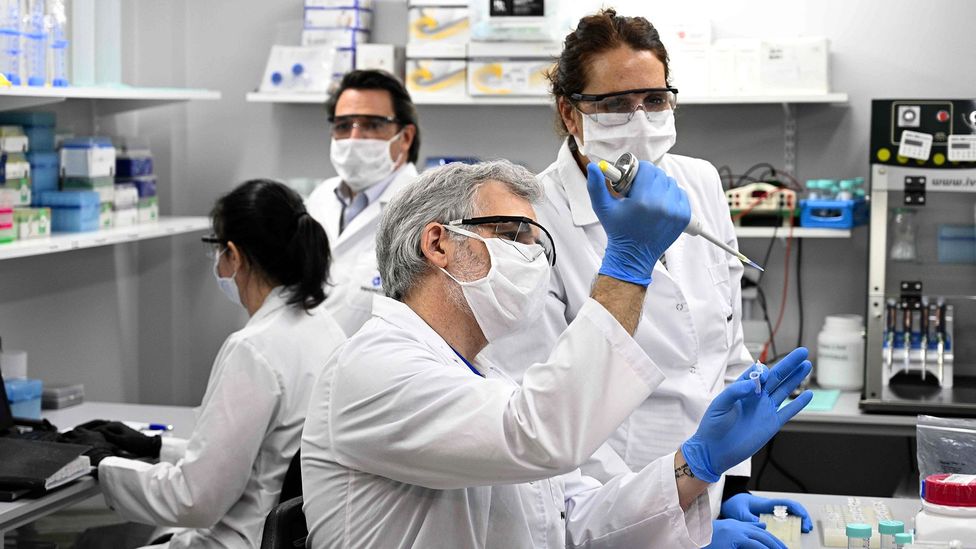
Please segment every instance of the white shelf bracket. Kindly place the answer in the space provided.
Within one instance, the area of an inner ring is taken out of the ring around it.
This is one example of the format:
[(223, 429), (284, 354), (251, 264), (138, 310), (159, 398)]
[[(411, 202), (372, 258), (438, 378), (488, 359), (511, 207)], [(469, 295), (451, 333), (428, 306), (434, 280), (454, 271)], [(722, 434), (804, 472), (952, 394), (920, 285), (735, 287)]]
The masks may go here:
[(796, 133), (797, 129), (795, 111), (795, 106), (790, 103), (783, 103), (782, 105), (784, 116), (784, 170), (788, 173), (796, 177)]

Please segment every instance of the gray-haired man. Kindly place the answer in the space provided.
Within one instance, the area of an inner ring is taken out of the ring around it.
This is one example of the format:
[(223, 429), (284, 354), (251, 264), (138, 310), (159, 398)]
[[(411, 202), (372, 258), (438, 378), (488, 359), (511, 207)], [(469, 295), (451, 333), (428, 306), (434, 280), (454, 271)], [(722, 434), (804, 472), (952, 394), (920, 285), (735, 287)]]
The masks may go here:
[(678, 451), (635, 473), (619, 475), (604, 485), (577, 470), (664, 377), (632, 339), (654, 263), (687, 224), (691, 209), (675, 182), (650, 164), (643, 164), (628, 198), (612, 198), (599, 170), (591, 170), (589, 188), (593, 205), (609, 235), (605, 258), (590, 300), (566, 330), (546, 362), (529, 367), (520, 386), (476, 356), (490, 342), (518, 330), (532, 331), (557, 253), (546, 231), (536, 223), (532, 203), (541, 199), (541, 187), (530, 173), (503, 160), (472, 166), (456, 164), (426, 172), (391, 200), (377, 235), (377, 255), (387, 297), (376, 297), (372, 319), (330, 359), (314, 388), (303, 437), (301, 462), (310, 547), (668, 547), (699, 547), (709, 541), (711, 525), (705, 477), (713, 477), (757, 451), (804, 402), (778, 415), (777, 406), (810, 370), (803, 358), (773, 368), (766, 382), (774, 390), (757, 394), (749, 379), (732, 385), (716, 399), (697, 434)]

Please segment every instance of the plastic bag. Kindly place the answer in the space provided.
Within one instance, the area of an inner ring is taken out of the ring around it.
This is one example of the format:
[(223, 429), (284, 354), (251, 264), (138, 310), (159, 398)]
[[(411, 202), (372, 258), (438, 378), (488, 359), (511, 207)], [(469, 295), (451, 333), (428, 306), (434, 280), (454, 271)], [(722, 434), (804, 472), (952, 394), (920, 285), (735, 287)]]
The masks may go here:
[(930, 475), (943, 473), (956, 474), (976, 474), (976, 419), (954, 418), (943, 418), (919, 415), (917, 426), (917, 453), (920, 481)]

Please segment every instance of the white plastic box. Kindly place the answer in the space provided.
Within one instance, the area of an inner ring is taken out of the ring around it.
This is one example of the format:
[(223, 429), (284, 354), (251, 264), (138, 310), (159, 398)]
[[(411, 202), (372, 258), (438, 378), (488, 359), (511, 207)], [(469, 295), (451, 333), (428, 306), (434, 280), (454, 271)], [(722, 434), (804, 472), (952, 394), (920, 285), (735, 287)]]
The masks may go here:
[(829, 41), (822, 37), (810, 37), (781, 40), (764, 40), (760, 46), (759, 69), (759, 80), (763, 93), (776, 94), (829, 94)]
[(305, 8), (304, 29), (324, 29), (345, 28), (367, 30), (371, 29), (372, 12), (367, 10), (352, 8)]
[(408, 9), (409, 31), (409, 41), (421, 43), (430, 42), (455, 42), (466, 43), (471, 37), (469, 11), (467, 7), (447, 6), (415, 6)]
[(708, 56), (709, 73), (708, 78), (708, 86), (709, 94), (715, 96), (755, 95), (760, 92), (759, 71), (759, 60), (761, 45), (760, 40), (748, 39), (723, 39), (715, 41), (709, 49)]
[(90, 178), (110, 176), (114, 176), (116, 157), (116, 150), (110, 141), (106, 139), (88, 138), (65, 140), (62, 144), (60, 152), (61, 177), (86, 177)]
[(302, 31), (302, 45), (307, 46), (328, 45), (339, 48), (354, 48), (358, 45), (368, 43), (369, 39), (369, 32), (362, 30), (340, 28), (338, 29), (306, 29)]
[(408, 59), (405, 79), (407, 88), (413, 97), (467, 97), (467, 63), (466, 59), (448, 58), (415, 58)]
[(371, 9), (373, 4), (372, 0), (305, 0), (304, 4), (306, 8), (350, 8)]
[(129, 208), (118, 209), (114, 209), (112, 213), (113, 219), (113, 227), (127, 227), (135, 225), (140, 222), (139, 215), (139, 209), (135, 207), (127, 207)]
[(357, 47), (356, 52), (355, 65), (357, 70), (376, 69), (386, 71), (399, 77), (403, 76), (404, 59), (403, 54), (403, 49), (391, 44), (362, 44)]
[(468, 69), (468, 93), (473, 96), (545, 96), (549, 94), (549, 82), (546, 76), (547, 71), (551, 69), (553, 63), (552, 59), (470, 59)]
[(656, 25), (667, 48), (670, 61), (671, 85), (678, 88), (683, 94), (698, 96), (709, 94), (709, 51), (712, 41), (711, 24), (709, 19), (697, 19), (665, 20)]

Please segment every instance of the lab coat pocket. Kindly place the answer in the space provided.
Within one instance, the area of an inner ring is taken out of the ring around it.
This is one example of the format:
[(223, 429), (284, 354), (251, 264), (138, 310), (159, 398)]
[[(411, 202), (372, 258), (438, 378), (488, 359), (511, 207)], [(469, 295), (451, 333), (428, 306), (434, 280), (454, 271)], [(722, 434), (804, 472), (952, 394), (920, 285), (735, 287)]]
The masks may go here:
[(734, 338), (733, 319), (733, 309), (731, 301), (731, 286), (728, 262), (723, 261), (712, 265), (708, 269), (708, 270), (715, 289), (716, 297), (716, 312), (722, 316), (721, 321), (725, 324), (726, 345), (731, 346)]
[(382, 280), (378, 271), (374, 252), (371, 250), (363, 253), (356, 265), (353, 272), (349, 291), (347, 297), (347, 305), (352, 308), (369, 312), (372, 310), (373, 295), (383, 295)]

